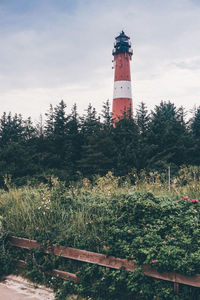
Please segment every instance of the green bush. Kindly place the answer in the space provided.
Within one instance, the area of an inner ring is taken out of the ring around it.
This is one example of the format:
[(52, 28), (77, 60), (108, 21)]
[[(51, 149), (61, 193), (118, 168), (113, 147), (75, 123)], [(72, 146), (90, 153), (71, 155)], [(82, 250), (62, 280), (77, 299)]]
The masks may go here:
[[(119, 179), (109, 173), (104, 177), (97, 178), (94, 184), (84, 178), (81, 183), (73, 184), (68, 188), (55, 178), (51, 178), (51, 186), (44, 184), (34, 188), (26, 187), (19, 189), (12, 188), (7, 192), (1, 191), (0, 213), (4, 218), (5, 230), (13, 235), (34, 239), (47, 246), (54, 243), (68, 247), (72, 247), (106, 254), (131, 260), (140, 266), (146, 264), (160, 272), (175, 272), (187, 275), (200, 274), (200, 252), (199, 248), (200, 238), (199, 218), (200, 200), (199, 188), (197, 182), (194, 190), (188, 189), (186, 185), (174, 186), (171, 192), (166, 191), (165, 187), (160, 186), (159, 180), (155, 181), (156, 187), (152, 193), (152, 184), (144, 190), (136, 191), (136, 186), (132, 186), (124, 180), (119, 186)], [(25, 259), (28, 264), (26, 275), (33, 280), (47, 283), (55, 288), (57, 299), (66, 299), (67, 295), (78, 294), (87, 299), (91, 298), (95, 300), (164, 299), (196, 300), (200, 299), (199, 289), (181, 285), (179, 295), (175, 295), (172, 283), (147, 277), (142, 273), (140, 268), (131, 273), (123, 270), (115, 270), (84, 263), (73, 262), (59, 258), (53, 258), (40, 252), (21, 251), (13, 250), (12, 255), (19, 259)], [(43, 273), (54, 268), (64, 270), (77, 274), (80, 279), (78, 284), (47, 277)]]

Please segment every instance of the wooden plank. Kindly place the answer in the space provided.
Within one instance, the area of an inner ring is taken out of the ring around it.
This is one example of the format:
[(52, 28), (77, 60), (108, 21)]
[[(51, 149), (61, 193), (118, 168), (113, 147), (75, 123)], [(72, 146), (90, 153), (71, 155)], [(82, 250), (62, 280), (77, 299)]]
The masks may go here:
[(11, 245), (14, 246), (21, 248), (28, 249), (34, 248), (35, 249), (40, 249), (41, 247), (41, 245), (37, 242), (35, 240), (31, 240), (23, 238), (20, 238), (12, 236), (9, 240)]
[(156, 278), (169, 281), (174, 282), (175, 282), (176, 278), (175, 280), (175, 273), (173, 272), (166, 272), (160, 273), (156, 271), (157, 270), (151, 268), (147, 265), (143, 265), (143, 270), (144, 274), (150, 277)]
[(156, 278), (173, 282), (178, 284), (179, 283), (196, 287), (200, 287), (200, 276), (199, 274), (191, 276), (187, 276), (183, 275), (173, 272), (166, 272), (160, 273), (156, 271), (157, 270), (151, 268), (147, 265), (145, 265), (144, 264), (143, 269), (144, 274), (150, 277)]
[(21, 260), (15, 260), (17, 266), (21, 268), (22, 268), (26, 267), (27, 263), (25, 261)]
[(71, 248), (59, 247), (53, 245), (52, 247), (53, 249), (53, 253), (56, 255), (76, 260), (94, 264), (107, 267), (116, 269), (120, 269), (122, 267), (126, 268), (126, 270), (130, 271), (134, 271), (132, 270), (138, 267), (131, 261), (125, 260), (127, 259), (116, 258), (112, 256), (107, 257), (106, 255), (101, 254), (88, 251)]
[[(118, 269), (122, 267), (126, 268), (129, 272), (139, 267), (136, 265), (131, 261), (125, 259), (117, 258), (110, 256), (108, 257), (105, 255), (88, 251), (71, 248), (67, 247), (52, 245), (49, 249), (45, 248), (41, 248), (40, 244), (34, 240), (30, 240), (22, 238), (15, 237), (11, 237), (10, 242), (12, 246), (28, 249), (34, 248), (35, 249), (41, 249), (46, 254), (52, 253), (59, 256), (71, 259), (80, 261), (99, 265), (111, 268)], [(166, 272), (160, 273), (144, 264), (143, 269), (144, 274), (150, 277), (170, 281), (176, 283), (180, 283), (196, 287), (200, 287), (200, 274), (192, 276), (186, 276), (172, 272), (170, 273)]]
[(178, 274), (176, 272), (176, 282), (196, 287), (200, 287), (200, 274), (192, 275), (194, 276), (189, 276)]
[[(45, 248), (41, 248), (43, 252), (47, 254), (51, 252), (55, 255), (71, 259), (85, 262), (99, 265), (107, 267), (116, 269), (120, 269), (122, 267), (126, 268), (129, 271), (134, 271), (132, 270), (136, 268), (139, 267), (132, 262), (133, 261), (125, 260), (127, 259), (116, 258), (112, 256), (107, 257), (106, 255), (101, 254), (83, 250), (76, 249), (68, 247), (58, 246), (52, 245), (51, 248), (47, 249)], [(11, 245), (14, 246), (27, 249), (33, 248), (36, 249), (40, 249), (40, 244), (34, 240), (30, 240), (22, 238), (15, 237), (11, 237), (10, 240)]]
[(75, 274), (67, 272), (66, 272), (59, 270), (53, 269), (51, 273), (53, 276), (62, 278), (66, 280), (69, 280), (74, 282), (78, 282), (78, 278)]
[[(55, 277), (59, 277), (63, 279), (68, 280), (75, 282), (79, 281), (78, 280), (78, 278), (75, 274), (59, 270), (55, 269), (54, 269), (50, 272), (45, 272)], [(26, 267), (27, 263), (26, 262), (22, 260), (19, 260), (16, 262), (17, 266), (22, 268)]]

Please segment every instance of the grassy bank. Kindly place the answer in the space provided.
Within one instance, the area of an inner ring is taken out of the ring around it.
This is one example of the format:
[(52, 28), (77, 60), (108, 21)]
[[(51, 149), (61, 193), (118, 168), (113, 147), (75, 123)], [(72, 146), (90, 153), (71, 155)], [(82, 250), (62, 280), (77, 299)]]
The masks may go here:
[[(138, 265), (147, 264), (159, 271), (173, 271), (189, 275), (200, 273), (200, 252), (199, 248), (200, 236), (199, 219), (200, 197), (199, 168), (182, 168), (177, 178), (173, 178), (169, 189), (168, 183), (163, 176), (156, 173), (140, 174), (140, 178), (134, 171), (125, 178), (116, 178), (110, 172), (104, 177), (97, 178), (91, 183), (87, 178), (76, 184), (72, 184), (67, 188), (63, 182), (58, 182), (56, 178), (51, 178), (50, 184), (35, 187), (27, 186), (20, 188), (8, 186), (8, 192), (0, 191), (0, 214), (3, 219), (4, 232), (18, 236), (37, 240), (45, 245), (54, 243), (66, 246), (103, 253), (132, 260)], [(199, 292), (194, 288), (183, 286), (180, 291), (180, 297), (174, 294), (172, 284), (151, 279), (143, 276), (140, 269), (129, 274), (123, 270), (115, 271), (87, 264), (66, 262), (61, 259), (48, 258), (40, 253), (27, 254), (27, 251), (16, 251), (13, 255), (27, 260), (30, 264), (29, 275), (33, 279), (43, 280), (45, 276), (36, 268), (37, 264), (46, 264), (50, 268), (60, 268), (67, 267), (67, 271), (79, 271), (80, 283), (76, 284), (54, 280), (50, 283), (57, 289), (57, 299), (65, 299), (66, 295), (77, 293), (85, 297), (91, 297), (95, 299), (152, 299), (156, 298), (165, 299), (199, 299)], [(31, 273), (31, 268), (36, 271)]]

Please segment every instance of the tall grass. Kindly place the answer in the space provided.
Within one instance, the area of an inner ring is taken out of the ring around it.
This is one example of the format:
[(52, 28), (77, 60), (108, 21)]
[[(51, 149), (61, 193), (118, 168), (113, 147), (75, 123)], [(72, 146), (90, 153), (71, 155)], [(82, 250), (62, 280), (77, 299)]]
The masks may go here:
[[(159, 174), (156, 172), (147, 173), (143, 171), (139, 177), (135, 169), (124, 178), (116, 177), (110, 172), (105, 177), (96, 177), (92, 182), (85, 178), (80, 182), (72, 184), (66, 188), (64, 183), (60, 182), (55, 178), (52, 178), (52, 186), (41, 184), (36, 187), (26, 186), (19, 188), (9, 186), (8, 191), (0, 190), (0, 214), (4, 220), (4, 227), (6, 231), (13, 235), (49, 242), (63, 242), (67, 240), (73, 246), (79, 245), (83, 236), (91, 241), (93, 239), (97, 240), (99, 232), (103, 232), (106, 228), (105, 221), (108, 215), (107, 204), (110, 200), (136, 191), (141, 193), (150, 192), (157, 196), (167, 196), (174, 200), (184, 196), (188, 196), (192, 198), (196, 198), (200, 197), (200, 167), (184, 167), (179, 172), (178, 176), (172, 179), (170, 189), (168, 189), (168, 182), (165, 174)], [(102, 219), (102, 223), (97, 226), (93, 224), (94, 218)]]

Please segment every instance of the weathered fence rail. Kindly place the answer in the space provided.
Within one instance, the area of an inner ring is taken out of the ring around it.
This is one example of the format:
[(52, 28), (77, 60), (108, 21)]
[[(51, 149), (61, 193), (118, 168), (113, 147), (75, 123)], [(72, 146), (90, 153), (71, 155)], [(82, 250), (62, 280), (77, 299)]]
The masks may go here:
[[(67, 247), (52, 245), (48, 249), (46, 248), (42, 248), (42, 251), (47, 254), (52, 253), (55, 255), (71, 259), (80, 261), (99, 265), (107, 267), (117, 269), (121, 269), (119, 268), (124, 267), (129, 271), (131, 271), (139, 266), (134, 265), (134, 263), (125, 259), (116, 258), (111, 256), (109, 258), (105, 255), (88, 251)], [(22, 238), (15, 237), (11, 237), (10, 240), (11, 245), (14, 246), (27, 249), (31, 249), (32, 248), (37, 249), (41, 249), (41, 244), (34, 240), (30, 240)]]
[[(73, 282), (78, 282), (78, 278), (75, 274), (59, 270), (54, 269), (49, 273), (53, 276), (62, 278), (66, 280), (75, 281)], [(26, 267), (27, 263), (26, 262), (22, 260), (17, 260), (19, 261), (16, 261), (18, 267), (24, 267), (22, 268)]]
[[(111, 256), (107, 257), (106, 255), (78, 249), (67, 247), (52, 245), (47, 248), (42, 247), (37, 241), (12, 236), (14, 237), (10, 237), (10, 244), (13, 246), (26, 249), (39, 249), (43, 251), (43, 253), (49, 254), (51, 253), (55, 255), (71, 259), (94, 264), (111, 268), (115, 269), (119, 269), (123, 267), (128, 271), (132, 271), (140, 266), (133, 263), (132, 261)], [(173, 272), (169, 272), (160, 273), (146, 265), (143, 265), (143, 271), (145, 275), (155, 278), (172, 282), (174, 283), (174, 289), (178, 294), (179, 283), (195, 287), (200, 287), (200, 274), (192, 276), (187, 276), (183, 275)], [(65, 279), (73, 281), (78, 281), (78, 277), (74, 274), (63, 271), (57, 270), (53, 270), (52, 272), (55, 276), (59, 276)], [(19, 265), (25, 265), (25, 262), (19, 261)]]

